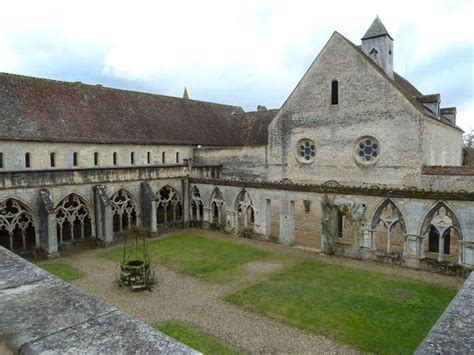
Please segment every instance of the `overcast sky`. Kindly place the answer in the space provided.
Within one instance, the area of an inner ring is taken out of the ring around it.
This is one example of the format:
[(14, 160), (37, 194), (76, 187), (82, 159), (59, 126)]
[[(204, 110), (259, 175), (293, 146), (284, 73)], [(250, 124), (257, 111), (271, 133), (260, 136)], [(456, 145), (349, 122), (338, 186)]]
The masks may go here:
[(424, 94), (441, 93), (443, 107), (458, 106), (458, 123), (465, 131), (474, 127), (474, 55), (473, 24), (474, 12), (472, 0), (430, 1), (324, 1), (206, 1), (138, 1), (63, 1), (30, 1), (13, 0), (0, 3), (0, 71), (70, 81), (76, 81), (181, 97), (185, 85), (193, 99), (238, 105), (247, 110), (254, 110), (258, 104), (279, 108), (335, 29), (357, 45), (377, 13), (394, 40), (394, 69), (408, 79)]

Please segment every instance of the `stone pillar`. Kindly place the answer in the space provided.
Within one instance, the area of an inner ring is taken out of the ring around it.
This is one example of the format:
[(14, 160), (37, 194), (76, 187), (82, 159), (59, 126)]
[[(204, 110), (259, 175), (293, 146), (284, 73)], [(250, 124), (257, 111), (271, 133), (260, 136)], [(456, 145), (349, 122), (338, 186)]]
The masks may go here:
[(190, 198), (189, 183), (188, 179), (184, 179), (183, 181), (182, 179), (182, 190), (183, 200), (182, 204), (183, 208), (183, 227), (187, 229), (190, 225), (190, 215), (192, 212), (190, 206)]
[(270, 237), (271, 236), (272, 224), (272, 218), (271, 201), (270, 199), (266, 199), (265, 202), (265, 235), (266, 237)]
[(41, 227), (40, 238), (40, 248), (46, 251), (48, 258), (53, 258), (59, 256), (58, 248), (57, 231), (56, 214), (55, 210), (54, 205), (51, 199), (49, 190), (45, 189), (41, 189), (39, 193), (39, 214)]
[(420, 260), (423, 254), (423, 247), (422, 238), (420, 236), (412, 234), (405, 234), (404, 253), (404, 261), (406, 266), (414, 268), (419, 268)]
[(234, 223), (235, 221), (235, 213), (232, 211), (228, 211), (226, 208), (226, 212), (224, 218), (225, 218), (224, 221), (225, 225), (224, 228), (225, 232), (230, 233), (232, 233), (234, 229), (235, 225)]
[(289, 245), (295, 245), (294, 226), (294, 202), (285, 197), (281, 202), (280, 221), (280, 233), (279, 240), (282, 244)]
[(157, 217), (156, 215), (157, 211), (157, 207), (156, 196), (153, 190), (150, 185), (147, 181), (142, 181), (140, 187), (140, 200), (141, 208), (142, 226), (152, 234), (157, 234)]
[(210, 208), (204, 207), (203, 210), (203, 214), (202, 227), (205, 229), (209, 229), (210, 227)]
[(103, 242), (105, 246), (110, 245), (113, 241), (113, 218), (112, 205), (105, 186), (101, 185), (95, 187), (95, 198), (96, 206), (95, 210), (96, 224), (96, 228), (97, 238)]

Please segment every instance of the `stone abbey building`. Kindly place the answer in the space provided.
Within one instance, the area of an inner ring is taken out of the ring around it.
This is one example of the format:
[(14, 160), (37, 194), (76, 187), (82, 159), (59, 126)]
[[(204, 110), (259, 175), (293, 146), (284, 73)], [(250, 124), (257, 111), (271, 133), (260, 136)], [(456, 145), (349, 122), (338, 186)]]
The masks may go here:
[(26, 256), (40, 250), (52, 257), (68, 246), (92, 240), (107, 244), (134, 225), (154, 233), (171, 226), (219, 228), (231, 233), (250, 234), (289, 245), (298, 245), (332, 253), (405, 265), (410, 267), (458, 270), (474, 268), (474, 167), (462, 166), (462, 130), (456, 126), (456, 108), (442, 108), (439, 94), (424, 95), (393, 70), (393, 39), (377, 17), (357, 46), (335, 31), (280, 109), (268, 110), (260, 105), (256, 112), (246, 112), (240, 107), (158, 95), (0, 73), (0, 245)]

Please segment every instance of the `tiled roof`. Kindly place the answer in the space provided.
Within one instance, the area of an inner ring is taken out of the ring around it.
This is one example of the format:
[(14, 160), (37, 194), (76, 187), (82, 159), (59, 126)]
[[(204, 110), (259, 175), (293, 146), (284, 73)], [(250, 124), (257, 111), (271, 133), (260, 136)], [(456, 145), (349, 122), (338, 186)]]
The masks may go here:
[(245, 114), (241, 107), (116, 89), (78, 83), (72, 83), (0, 73), (0, 139), (17, 140), (69, 142), (100, 143), (161, 144), (183, 144), (221, 146), (267, 144), (267, 123), (277, 113), (273, 110), (256, 115), (252, 113)]

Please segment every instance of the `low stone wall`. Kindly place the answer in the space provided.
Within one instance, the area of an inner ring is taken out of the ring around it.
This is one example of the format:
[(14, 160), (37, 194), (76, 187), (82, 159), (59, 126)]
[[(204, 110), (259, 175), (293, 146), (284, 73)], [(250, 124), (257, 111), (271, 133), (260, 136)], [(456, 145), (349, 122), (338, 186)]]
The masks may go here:
[(47, 353), (52, 354), (76, 353), (91, 354), (103, 353), (116, 354), (128, 354), (173, 353), (196, 354), (196, 351), (153, 329), (144, 323), (133, 318), (110, 305), (102, 302), (80, 290), (66, 283), (0, 246), (0, 343), (5, 343), (14, 353), (25, 354)]
[(419, 347), (415, 354), (471, 354), (474, 348), (474, 271), (467, 280), (461, 289)]

